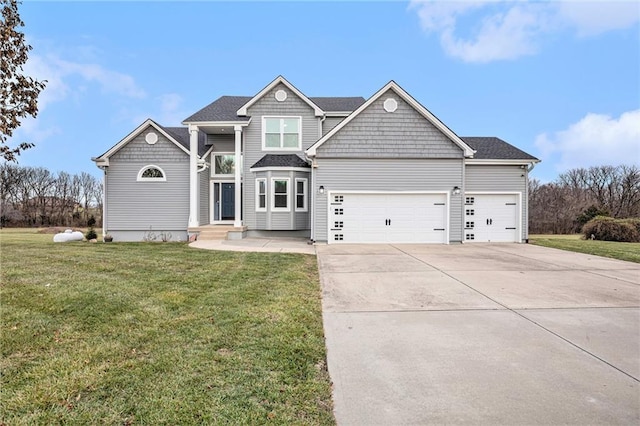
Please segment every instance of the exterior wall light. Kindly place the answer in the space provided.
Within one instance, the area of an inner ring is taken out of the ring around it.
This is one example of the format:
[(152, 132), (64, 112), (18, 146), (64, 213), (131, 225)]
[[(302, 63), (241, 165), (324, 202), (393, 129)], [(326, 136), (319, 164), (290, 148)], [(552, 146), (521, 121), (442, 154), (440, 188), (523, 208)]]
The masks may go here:
[(320, 185), (318, 189), (319, 194), (324, 194), (325, 190), (324, 186), (322, 185)]
[(454, 186), (452, 191), (454, 195), (458, 195), (462, 192), (461, 191), (460, 187), (456, 186)]

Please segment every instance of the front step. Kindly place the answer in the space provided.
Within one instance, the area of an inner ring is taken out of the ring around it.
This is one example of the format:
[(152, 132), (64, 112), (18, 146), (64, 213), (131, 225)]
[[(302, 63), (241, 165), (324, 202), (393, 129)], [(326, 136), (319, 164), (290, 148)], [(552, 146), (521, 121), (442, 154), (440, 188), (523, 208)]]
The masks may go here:
[(189, 228), (189, 232), (197, 233), (198, 235), (197, 240), (225, 240), (229, 239), (229, 232), (242, 232), (246, 230), (246, 227), (235, 228), (234, 226), (230, 225), (212, 225), (210, 226), (206, 226), (195, 228)]

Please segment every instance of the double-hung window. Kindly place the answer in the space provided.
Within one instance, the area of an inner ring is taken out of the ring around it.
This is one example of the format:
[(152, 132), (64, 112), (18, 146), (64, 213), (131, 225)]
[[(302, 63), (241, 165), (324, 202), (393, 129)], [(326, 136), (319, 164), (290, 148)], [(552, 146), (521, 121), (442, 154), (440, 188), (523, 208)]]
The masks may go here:
[(261, 212), (265, 212), (267, 209), (267, 196), (266, 192), (267, 188), (267, 180), (263, 178), (259, 178), (261, 179), (256, 179), (256, 211)]
[(301, 117), (263, 117), (263, 150), (301, 150)]
[(296, 178), (295, 181), (295, 211), (306, 212), (308, 209), (307, 204), (308, 180), (303, 178)]
[(272, 178), (271, 183), (271, 211), (290, 211), (289, 196), (289, 178)]

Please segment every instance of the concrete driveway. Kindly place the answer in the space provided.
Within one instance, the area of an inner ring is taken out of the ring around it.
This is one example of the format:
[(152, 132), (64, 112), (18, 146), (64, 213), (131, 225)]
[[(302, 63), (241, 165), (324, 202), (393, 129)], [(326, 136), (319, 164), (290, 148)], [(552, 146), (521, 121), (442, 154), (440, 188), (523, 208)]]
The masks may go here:
[(469, 244), (465, 245), (336, 245), (316, 246), (323, 293), (323, 314), (328, 353), (328, 367), (334, 386), (335, 414), (339, 425), (474, 424), (640, 424), (640, 265), (626, 262), (529, 245), (513, 244)]

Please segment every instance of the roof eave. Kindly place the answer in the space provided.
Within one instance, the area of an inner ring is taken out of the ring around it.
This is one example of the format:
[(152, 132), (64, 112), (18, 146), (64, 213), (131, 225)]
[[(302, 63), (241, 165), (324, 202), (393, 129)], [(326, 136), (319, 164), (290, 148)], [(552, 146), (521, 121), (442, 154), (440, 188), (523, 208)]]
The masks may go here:
[(528, 165), (533, 163), (536, 164), (542, 161), (536, 158), (532, 159), (478, 159), (470, 158), (465, 160), (466, 164), (471, 164), (494, 165)]

